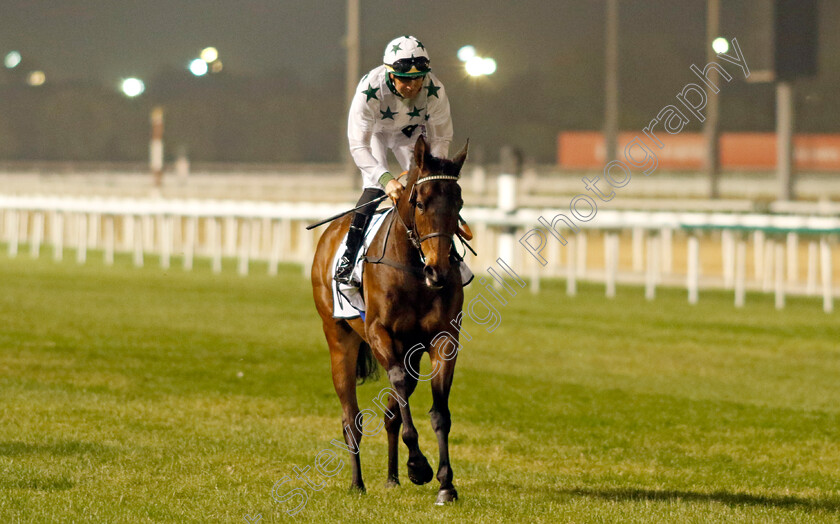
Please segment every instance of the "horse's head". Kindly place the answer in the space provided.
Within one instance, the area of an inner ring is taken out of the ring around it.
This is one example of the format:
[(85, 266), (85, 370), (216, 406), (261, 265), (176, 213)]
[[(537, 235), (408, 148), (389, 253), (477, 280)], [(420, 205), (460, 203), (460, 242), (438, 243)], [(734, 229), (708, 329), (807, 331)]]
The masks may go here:
[(447, 280), (451, 270), (449, 254), (458, 228), (459, 213), (463, 205), (460, 186), (458, 180), (462, 166), (467, 156), (468, 144), (451, 160), (435, 158), (430, 154), (425, 139), (421, 136), (416, 143), (414, 151), (415, 168), (411, 171), (404, 193), (409, 198), (401, 198), (399, 213), (405, 220), (410, 236), (424, 258), (424, 279), (427, 286), (434, 289), (440, 289)]

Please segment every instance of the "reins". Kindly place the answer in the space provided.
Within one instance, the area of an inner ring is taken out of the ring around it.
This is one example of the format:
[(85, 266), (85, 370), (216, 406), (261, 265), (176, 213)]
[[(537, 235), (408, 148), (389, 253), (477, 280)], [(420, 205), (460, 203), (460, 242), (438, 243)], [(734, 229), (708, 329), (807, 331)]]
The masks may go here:
[(385, 255), (395, 215), (399, 216), (398, 210), (392, 207), (393, 213), (389, 218), (389, 224), (382, 226), (386, 228), (382, 251), (381, 255), (378, 258), (374, 259), (366, 255), (362, 257), (363, 262), (374, 264), (381, 264), (396, 268), (413, 274), (419, 277), (423, 276), (422, 270), (419, 268), (410, 266), (385, 258)]

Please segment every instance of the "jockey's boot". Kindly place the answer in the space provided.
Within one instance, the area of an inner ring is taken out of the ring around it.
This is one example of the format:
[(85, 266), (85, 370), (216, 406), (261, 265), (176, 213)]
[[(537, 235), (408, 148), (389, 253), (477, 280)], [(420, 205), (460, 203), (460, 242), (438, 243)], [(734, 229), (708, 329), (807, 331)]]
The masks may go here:
[(356, 257), (363, 240), (364, 233), (368, 222), (368, 217), (358, 212), (354, 215), (348, 234), (345, 246), (345, 251), (339, 261), (334, 278), (337, 282), (349, 285), (357, 285), (357, 282), (352, 282), (351, 279)]

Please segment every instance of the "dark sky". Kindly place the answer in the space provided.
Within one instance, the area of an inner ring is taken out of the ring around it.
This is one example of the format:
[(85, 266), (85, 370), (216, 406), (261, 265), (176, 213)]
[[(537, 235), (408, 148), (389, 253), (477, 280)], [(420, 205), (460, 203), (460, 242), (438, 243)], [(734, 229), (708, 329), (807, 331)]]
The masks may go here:
[[(346, 0), (0, 0), (0, 58), (13, 49), (23, 54), (20, 71), (8, 72), (0, 68), (0, 87), (16, 86), (28, 70), (43, 69), (49, 85), (73, 78), (95, 82), (116, 93), (121, 78), (135, 75), (147, 81), (150, 95), (137, 103), (214, 85), (250, 93), (251, 86), (297, 100), (319, 99), (326, 115), (284, 113), (284, 120), (298, 119), (295, 137), (338, 135), (346, 115), (335, 113), (345, 97), (345, 66)], [(433, 68), (449, 91), (458, 142), (469, 136), (495, 149), (498, 144), (516, 142), (546, 160), (554, 154), (558, 130), (601, 128), (603, 111), (605, 0), (419, 0), (412, 2), (361, 0), (361, 75), (380, 63), (385, 44), (398, 35), (411, 34), (422, 40), (431, 54)], [(620, 126), (634, 130), (645, 124), (689, 82), (696, 81), (688, 66), (706, 63), (706, 0), (620, 0), (619, 43)], [(819, 76), (796, 81), (798, 127), (815, 132), (836, 132), (836, 94), (840, 76), (840, 34), (829, 21), (840, 19), (839, 0), (819, 0)], [(720, 34), (738, 39), (752, 72), (766, 67), (770, 45), (756, 28), (775, 0), (721, 0)], [(772, 130), (775, 98), (772, 83), (749, 85), (740, 78), (721, 97), (724, 129)], [(181, 83), (174, 69), (182, 71), (207, 45), (218, 48), (227, 78), (213, 85), (213, 79)], [(274, 128), (259, 121), (280, 121), (252, 108), (247, 99), (234, 94), (218, 115), (196, 114), (219, 121), (212, 127), (222, 134), (238, 135), (221, 125), (237, 115), (253, 129)], [(497, 59), (498, 73), (489, 79), (468, 79), (456, 55), (458, 48), (472, 43), (480, 54)], [(50, 89), (42, 89), (31, 111), (50, 112)], [(9, 128), (24, 136), (31, 116), (21, 114)], [(314, 120), (331, 130), (315, 130), (309, 120)], [(7, 97), (8, 111), (14, 113), (14, 101)], [(324, 93), (335, 93), (335, 99), (324, 100)], [(27, 145), (32, 137), (17, 140)]]
[[(330, 78), (343, 69), (346, 2), (339, 0), (284, 1), (280, 0), (134, 0), (0, 0), (0, 54), (19, 49), (28, 65), (41, 67), (50, 79), (89, 78), (116, 83), (121, 76), (149, 77), (164, 67), (184, 67), (204, 46), (217, 46), (226, 69), (234, 74), (293, 69), (306, 80)], [(461, 1), (394, 2), (381, 0), (362, 0), (362, 69), (376, 66), (385, 43), (396, 35), (412, 33), (429, 46), (434, 66), (446, 77), (460, 68), (454, 53), (460, 46), (471, 42), (482, 53), (497, 58), (500, 74), (512, 74), (536, 67), (559, 67), (567, 60), (586, 61), (602, 56), (603, 0), (521, 0), (513, 2)], [(675, 45), (703, 35), (705, 0), (649, 0), (622, 2), (621, 33), (668, 32), (674, 36)]]

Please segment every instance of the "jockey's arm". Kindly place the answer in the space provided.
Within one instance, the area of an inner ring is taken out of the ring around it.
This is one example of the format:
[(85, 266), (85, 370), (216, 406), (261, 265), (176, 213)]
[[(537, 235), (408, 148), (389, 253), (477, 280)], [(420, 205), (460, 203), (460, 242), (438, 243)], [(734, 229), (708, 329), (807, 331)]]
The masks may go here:
[(380, 163), (372, 154), (371, 141), (374, 122), (371, 110), (365, 102), (365, 97), (357, 92), (351, 105), (348, 120), (348, 139), (350, 151), (355, 163), (362, 173), (366, 187), (376, 187), (382, 177), (388, 170), (387, 166)]

